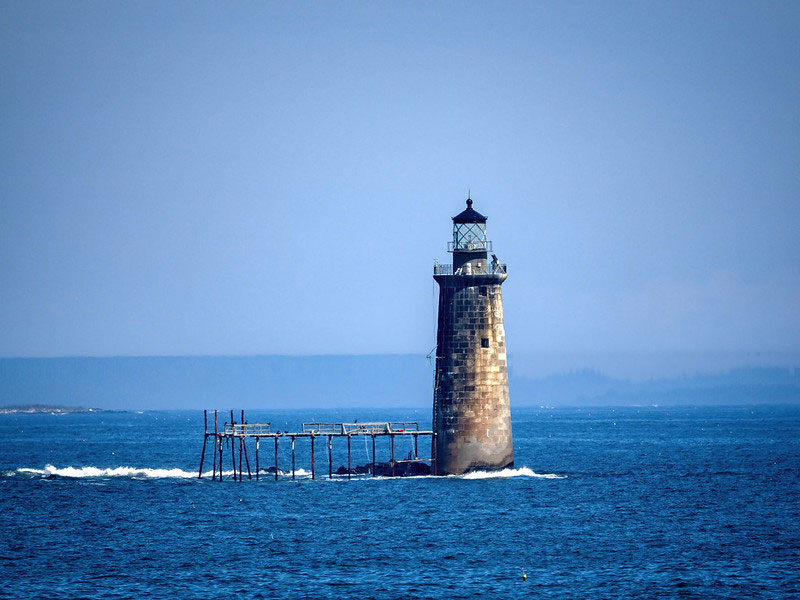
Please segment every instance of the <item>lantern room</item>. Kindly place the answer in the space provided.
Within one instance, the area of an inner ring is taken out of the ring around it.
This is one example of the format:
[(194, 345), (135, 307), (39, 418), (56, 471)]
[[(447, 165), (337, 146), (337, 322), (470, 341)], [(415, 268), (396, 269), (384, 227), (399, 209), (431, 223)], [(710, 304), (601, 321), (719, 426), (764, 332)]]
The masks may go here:
[(452, 218), (453, 222), (453, 241), (448, 244), (448, 251), (453, 252), (453, 274), (473, 274), (486, 273), (487, 251), (491, 251), (491, 242), (486, 240), (486, 224), (487, 218), (472, 208), (473, 200), (469, 197), (466, 202), (467, 208), (456, 216)]
[(487, 251), (486, 228), (486, 222), (487, 218), (476, 211), (472, 208), (473, 200), (467, 199), (467, 209), (463, 211), (453, 219), (453, 251)]

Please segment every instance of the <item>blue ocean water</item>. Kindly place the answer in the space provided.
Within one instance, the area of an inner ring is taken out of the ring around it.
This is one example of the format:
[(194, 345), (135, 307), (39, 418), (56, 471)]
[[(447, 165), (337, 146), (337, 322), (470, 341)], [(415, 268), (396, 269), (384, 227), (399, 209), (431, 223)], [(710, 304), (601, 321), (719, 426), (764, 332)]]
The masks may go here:
[[(681, 408), (517, 409), (512, 412), (517, 470), (500, 476), (327, 479), (327, 455), (317, 451), (317, 480), (309, 479), (309, 445), (298, 441), (297, 462), (301, 477), (238, 482), (196, 478), (202, 442), (202, 412), (89, 413), (66, 415), (0, 415), (0, 597), (51, 598), (173, 598), (230, 597), (277, 598), (800, 598), (800, 406), (757, 406), (753, 407)], [(416, 420), (429, 425), (428, 411), (390, 410), (247, 412), (249, 422), (270, 421), (274, 427), (292, 429), (309, 420)], [(372, 448), (353, 440), (354, 463), (366, 463)], [(261, 444), (261, 468), (274, 464), (272, 444)], [(345, 463), (344, 444), (334, 445), (334, 467)], [(281, 469), (290, 468), (287, 442), (278, 454)], [(378, 459), (389, 459), (386, 445), (377, 448)]]

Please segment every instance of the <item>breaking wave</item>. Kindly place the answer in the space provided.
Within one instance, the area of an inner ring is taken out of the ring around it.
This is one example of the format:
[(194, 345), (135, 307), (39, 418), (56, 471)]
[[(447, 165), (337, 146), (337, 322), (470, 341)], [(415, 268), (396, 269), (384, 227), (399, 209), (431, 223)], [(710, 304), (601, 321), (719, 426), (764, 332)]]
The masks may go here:
[[(178, 468), (161, 469), (156, 468), (118, 467), (111, 468), (85, 467), (70, 467), (58, 468), (52, 465), (46, 465), (43, 469), (27, 468), (21, 468), (4, 473), (8, 475), (22, 475), (48, 477), (83, 478), (102, 478), (117, 477), (158, 479), (163, 478), (184, 479), (197, 478), (198, 471), (188, 471)], [(562, 479), (567, 477), (550, 473), (537, 473), (526, 467), (515, 469), (506, 469), (499, 471), (478, 471), (460, 475), (452, 475), (447, 477), (466, 479), (487, 479), (521, 477), (528, 477), (550, 479)], [(310, 470), (299, 468), (295, 472), (297, 478), (311, 478)], [(279, 470), (280, 478), (291, 477), (291, 471)], [(390, 477), (377, 477), (363, 476), (353, 476), (378, 480), (385, 479), (393, 479)], [(274, 473), (268, 473), (262, 470), (261, 476), (268, 478), (274, 476)], [(213, 471), (207, 471), (203, 473), (203, 478), (211, 478)], [(225, 477), (232, 477), (234, 471), (230, 470), (223, 473)], [(327, 473), (317, 475), (317, 479), (327, 479)], [(346, 476), (336, 475), (335, 479), (346, 479)], [(430, 475), (420, 477), (434, 477)]]
[(457, 476), (464, 479), (483, 479), (500, 478), (523, 477), (529, 477), (551, 479), (562, 479), (567, 477), (565, 476), (549, 473), (535, 473), (532, 469), (525, 467), (514, 469), (505, 469), (498, 471), (476, 471)]
[[(52, 476), (75, 478), (110, 477), (149, 478), (195, 478), (199, 475), (197, 471), (187, 471), (177, 468), (166, 469), (125, 467), (105, 468), (89, 467), (70, 467), (58, 468), (52, 465), (46, 465), (43, 469), (25, 468), (19, 468), (14, 473), (31, 475)], [(210, 477), (211, 470), (203, 474)], [(228, 476), (233, 471), (224, 473)]]

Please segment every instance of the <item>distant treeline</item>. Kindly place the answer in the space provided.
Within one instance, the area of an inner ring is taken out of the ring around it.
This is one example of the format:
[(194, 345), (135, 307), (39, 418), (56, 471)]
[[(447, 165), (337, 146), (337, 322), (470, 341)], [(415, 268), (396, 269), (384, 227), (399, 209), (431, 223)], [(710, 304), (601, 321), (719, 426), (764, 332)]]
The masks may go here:
[[(340, 407), (422, 407), (432, 405), (433, 366), (421, 355), (365, 355), (359, 356), (141, 357), (0, 359), (0, 406), (31, 405), (89, 406), (114, 410), (139, 409), (172, 409), (228, 407), (257, 408)], [(634, 405), (800, 403), (800, 369), (742, 368), (719, 374), (634, 382), (607, 377), (595, 371), (582, 371), (533, 379), (510, 374), (512, 406)]]

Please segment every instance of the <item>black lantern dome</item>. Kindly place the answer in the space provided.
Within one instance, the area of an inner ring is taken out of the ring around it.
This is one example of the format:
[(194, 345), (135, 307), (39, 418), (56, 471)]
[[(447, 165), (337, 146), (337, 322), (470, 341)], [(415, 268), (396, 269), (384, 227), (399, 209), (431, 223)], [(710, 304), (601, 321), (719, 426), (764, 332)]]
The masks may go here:
[(488, 218), (482, 215), (472, 208), (473, 201), (469, 198), (466, 200), (467, 208), (452, 219), (454, 223), (485, 223)]

